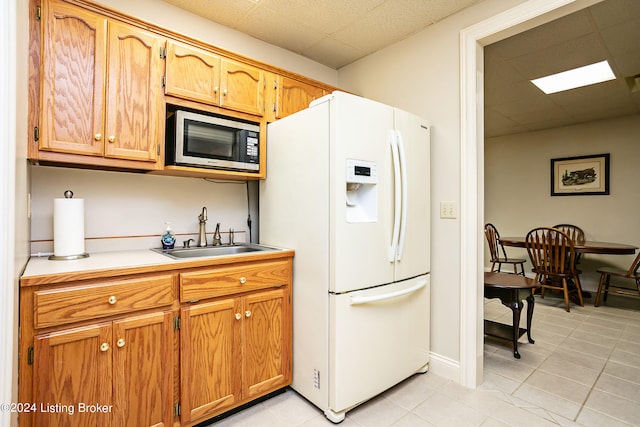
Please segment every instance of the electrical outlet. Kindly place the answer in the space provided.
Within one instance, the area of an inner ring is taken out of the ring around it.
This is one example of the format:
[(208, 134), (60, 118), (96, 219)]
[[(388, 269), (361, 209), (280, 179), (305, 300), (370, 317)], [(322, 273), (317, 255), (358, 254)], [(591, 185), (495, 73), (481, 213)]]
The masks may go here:
[(443, 201), (441, 202), (440, 203), (440, 218), (450, 219), (454, 219), (458, 217), (457, 216), (456, 202), (452, 201)]

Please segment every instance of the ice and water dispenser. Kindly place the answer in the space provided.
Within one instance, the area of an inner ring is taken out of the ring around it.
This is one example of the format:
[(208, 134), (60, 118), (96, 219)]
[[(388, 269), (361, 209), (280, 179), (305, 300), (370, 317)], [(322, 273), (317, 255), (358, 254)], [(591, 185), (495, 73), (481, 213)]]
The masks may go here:
[(377, 207), (378, 195), (377, 184), (378, 180), (376, 163), (362, 160), (347, 159), (346, 164), (346, 221), (350, 223), (377, 222), (378, 218), (378, 212)]

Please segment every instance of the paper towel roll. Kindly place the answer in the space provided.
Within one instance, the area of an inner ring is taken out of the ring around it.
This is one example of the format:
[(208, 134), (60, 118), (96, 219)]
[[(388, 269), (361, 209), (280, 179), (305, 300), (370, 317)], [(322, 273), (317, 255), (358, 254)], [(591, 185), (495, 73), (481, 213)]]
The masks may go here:
[(85, 252), (84, 231), (84, 199), (62, 198), (56, 198), (54, 202), (54, 259), (71, 259), (88, 256)]

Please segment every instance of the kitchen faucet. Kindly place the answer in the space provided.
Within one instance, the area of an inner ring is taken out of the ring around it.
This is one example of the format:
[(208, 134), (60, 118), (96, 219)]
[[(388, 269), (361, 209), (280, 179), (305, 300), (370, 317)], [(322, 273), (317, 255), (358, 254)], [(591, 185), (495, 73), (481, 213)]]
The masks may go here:
[(199, 222), (199, 233), (197, 243), (197, 247), (207, 247), (206, 234), (207, 211), (206, 207), (202, 207), (202, 213), (198, 216)]

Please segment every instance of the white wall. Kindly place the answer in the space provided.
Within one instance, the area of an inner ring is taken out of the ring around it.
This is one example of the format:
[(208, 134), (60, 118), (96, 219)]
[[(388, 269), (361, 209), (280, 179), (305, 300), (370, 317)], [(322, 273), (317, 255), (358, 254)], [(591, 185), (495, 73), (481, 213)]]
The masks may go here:
[[(495, 224), (502, 236), (523, 236), (531, 229), (537, 226), (551, 226), (561, 223), (573, 223), (584, 229), (588, 240), (626, 243), (640, 246), (640, 229), (638, 225), (638, 213), (640, 209), (640, 168), (636, 165), (640, 155), (638, 140), (640, 133), (640, 116), (636, 115), (616, 119), (604, 120), (575, 126), (487, 139), (485, 143), (485, 221)], [(610, 195), (588, 196), (550, 196), (550, 159), (603, 153), (610, 153)], [(599, 276), (595, 271), (599, 266), (612, 265), (627, 269), (636, 256), (604, 255), (587, 254), (583, 258), (581, 266), (583, 272), (581, 280), (585, 289), (596, 290)], [(526, 251), (509, 247), (509, 255), (527, 258)]]
[[(198, 217), (203, 207), (207, 207), (208, 215), (207, 229), (208, 243), (212, 242), (212, 236), (216, 223), (221, 223), (221, 231), (226, 232), (233, 227), (236, 233), (236, 242), (250, 241), (246, 222), (248, 209), (246, 192), (247, 188), (245, 182), (215, 182), (203, 179), (159, 176), (154, 175), (51, 167), (33, 166), (31, 170), (32, 182), (32, 216), (31, 223), (32, 253), (53, 251), (53, 198), (63, 198), (63, 194), (68, 188), (74, 192), (74, 198), (84, 199), (85, 211), (85, 251), (92, 252), (111, 250), (142, 249), (161, 246), (160, 237), (169, 221), (176, 235), (178, 245), (188, 238), (197, 238), (198, 228)], [(229, 238), (224, 233), (223, 243)]]
[(455, 201), (460, 208), (460, 155), (460, 108), (459, 39), (461, 30), (518, 4), (520, 0), (485, 0), (480, 4), (465, 10), (429, 27), (416, 35), (339, 70), (338, 86), (386, 103), (394, 105), (422, 116), (432, 123), (432, 184), (431, 188), (432, 208), (432, 334), (433, 367), (445, 375), (459, 379), (457, 370), (460, 359), (460, 292), (461, 288), (460, 269), (460, 220), (439, 219), (439, 202), (444, 201)]

